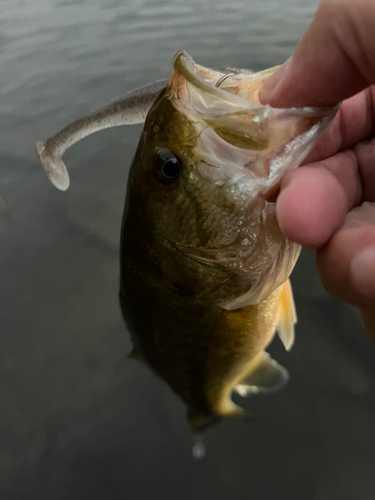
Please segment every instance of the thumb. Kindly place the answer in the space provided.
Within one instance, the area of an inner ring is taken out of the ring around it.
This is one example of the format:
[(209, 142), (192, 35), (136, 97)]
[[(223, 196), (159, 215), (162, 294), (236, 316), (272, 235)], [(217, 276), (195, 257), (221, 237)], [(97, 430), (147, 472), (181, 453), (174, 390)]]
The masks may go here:
[(324, 287), (332, 295), (338, 298), (358, 307), (361, 311), (366, 326), (375, 342), (375, 204), (366, 202), (359, 207), (355, 208), (349, 212), (343, 225), (331, 239), (326, 246), (317, 251), (317, 265), (319, 274)]
[(320, 106), (335, 104), (357, 93), (375, 82), (375, 39), (373, 35), (375, 16), (375, 2), (371, 0), (323, 0), (310, 27), (298, 46), (294, 56), (266, 81), (258, 95), (262, 103), (281, 108), (289, 107)]

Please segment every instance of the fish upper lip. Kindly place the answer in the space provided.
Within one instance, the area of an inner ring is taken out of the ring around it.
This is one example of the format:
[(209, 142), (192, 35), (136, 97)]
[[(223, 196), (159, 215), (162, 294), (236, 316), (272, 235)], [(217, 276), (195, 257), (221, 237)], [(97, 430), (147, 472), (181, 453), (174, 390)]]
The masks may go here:
[[(222, 77), (226, 76), (226, 73), (215, 70), (207, 69), (195, 63), (192, 57), (185, 51), (180, 50), (176, 55), (174, 59), (173, 66), (188, 82), (201, 90), (219, 98), (220, 99), (232, 104), (241, 104), (248, 106), (250, 102), (258, 107), (265, 107), (259, 104), (244, 98), (230, 93), (216, 86), (216, 84)], [(199, 73), (199, 72), (203, 73), (204, 71), (208, 72), (211, 71), (217, 74), (217, 78), (211, 83), (203, 78)]]

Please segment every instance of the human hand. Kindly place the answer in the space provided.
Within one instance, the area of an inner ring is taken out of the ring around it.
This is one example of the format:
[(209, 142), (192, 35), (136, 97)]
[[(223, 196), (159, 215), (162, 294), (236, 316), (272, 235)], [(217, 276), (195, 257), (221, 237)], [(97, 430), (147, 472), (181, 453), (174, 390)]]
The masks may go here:
[(285, 175), (277, 201), (276, 208), (280, 226), (288, 238), (307, 247), (317, 249), (317, 267), (323, 285), (330, 294), (360, 308), (366, 326), (375, 342), (375, 85), (375, 44), (373, 34), (375, 19), (375, 2), (371, 0), (323, 0), (312, 24), (292, 57), (263, 86), (259, 95), (261, 102), (275, 107), (314, 106), (329, 105), (344, 101), (332, 125), (302, 167)]

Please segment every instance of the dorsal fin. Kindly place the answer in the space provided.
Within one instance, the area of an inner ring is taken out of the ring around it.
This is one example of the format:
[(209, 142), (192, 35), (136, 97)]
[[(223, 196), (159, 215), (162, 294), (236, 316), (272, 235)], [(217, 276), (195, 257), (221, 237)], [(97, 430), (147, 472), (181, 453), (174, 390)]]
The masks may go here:
[(294, 326), (297, 322), (297, 318), (295, 306), (291, 284), (289, 278), (282, 286), (281, 296), (280, 294), (278, 309), (277, 332), (286, 350), (288, 351), (292, 348), (294, 341)]

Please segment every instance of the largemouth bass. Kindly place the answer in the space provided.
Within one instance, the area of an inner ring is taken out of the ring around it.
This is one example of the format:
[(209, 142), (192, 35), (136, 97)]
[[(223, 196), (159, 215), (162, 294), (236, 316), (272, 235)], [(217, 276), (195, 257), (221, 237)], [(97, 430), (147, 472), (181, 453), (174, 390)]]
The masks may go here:
[(288, 380), (288, 372), (265, 352), (277, 331), (287, 351), (293, 346), (296, 315), (289, 277), (300, 253), (300, 247), (284, 238), (276, 219), (274, 198), (284, 172), (299, 165), (332, 121), (337, 108), (274, 109), (259, 104), (258, 92), (264, 81), (276, 68), (257, 73), (235, 69), (213, 70), (197, 65), (186, 52), (179, 52), (175, 57), (172, 77), (129, 94), (126, 98), (72, 124), (44, 144), (38, 143), (37, 148), (43, 166), (53, 183), (62, 190), (69, 186), (69, 178), (61, 157), (67, 148), (89, 134), (107, 127), (144, 122), (144, 127), (130, 172), (122, 227), (120, 297), (121, 307), (134, 343), (133, 357), (141, 359), (160, 375), (187, 404), (189, 420), (193, 428), (201, 428), (217, 416), (242, 416), (245, 411), (232, 401), (233, 390), (242, 395), (279, 389)]

